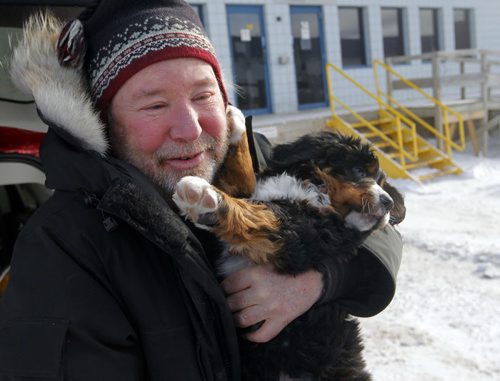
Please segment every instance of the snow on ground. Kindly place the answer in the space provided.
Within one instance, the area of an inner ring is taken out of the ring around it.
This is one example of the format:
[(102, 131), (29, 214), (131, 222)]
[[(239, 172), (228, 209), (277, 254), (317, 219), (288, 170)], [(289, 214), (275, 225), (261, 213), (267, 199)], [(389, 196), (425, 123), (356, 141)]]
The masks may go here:
[(488, 158), (478, 158), (468, 153), (454, 154), (454, 159), (465, 170), (462, 175), (445, 177), (420, 185), (407, 181), (392, 182), (404, 193), (407, 210), (406, 220), (398, 227), (404, 238), (405, 245), (395, 298), (386, 310), (374, 317), (361, 320), (366, 346), (365, 357), (375, 381), (452, 381), (500, 381), (500, 138), (495, 136)]

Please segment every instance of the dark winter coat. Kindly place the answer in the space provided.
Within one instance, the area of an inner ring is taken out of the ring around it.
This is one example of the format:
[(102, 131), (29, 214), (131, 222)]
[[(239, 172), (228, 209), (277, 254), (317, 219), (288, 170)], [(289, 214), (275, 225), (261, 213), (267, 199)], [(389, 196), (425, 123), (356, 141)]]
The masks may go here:
[[(57, 61), (49, 71), (46, 60), (39, 64), (45, 70), (42, 82), (25, 72), (37, 66), (32, 54), (25, 54), (31, 62), (17, 62), (25, 86), (31, 89), (41, 113), (51, 127), (42, 147), (42, 162), (47, 175), (47, 185), (55, 190), (54, 196), (38, 210), (22, 231), (13, 255), (11, 281), (0, 303), (0, 380), (144, 381), (151, 380), (239, 380), (239, 359), (236, 334), (223, 292), (214, 276), (207, 256), (212, 248), (210, 238), (187, 225), (172, 209), (148, 179), (133, 167), (109, 155), (105, 137), (97, 115), (86, 115), (91, 108), (85, 98), (78, 98), (85, 87), (79, 85), (79, 73), (59, 75)], [(369, 237), (356, 259), (340, 268), (325, 264), (324, 275), (326, 286), (322, 302), (341, 302), (353, 315), (370, 316), (382, 310), (392, 298), (401, 254), (401, 240), (392, 227)], [(254, 146), (255, 156), (263, 160), (268, 147)], [(40, 57), (55, 57), (52, 51), (40, 52)], [(74, 95), (75, 106), (67, 101)], [(51, 49), (39, 43), (38, 48)], [(49, 81), (58, 86), (45, 86)]]
[(56, 133), (50, 131), (43, 145), (43, 161), (47, 176), (47, 185), (57, 191), (27, 224), (16, 245), (12, 263), (11, 283), (2, 302), (0, 338), (0, 380), (2, 374), (63, 380), (235, 380), (239, 371), (236, 338), (230, 313), (225, 304), (225, 298), (206, 260), (205, 253), (198, 240), (144, 176), (132, 167), (111, 158), (105, 159), (94, 153), (79, 151), (62, 140)]

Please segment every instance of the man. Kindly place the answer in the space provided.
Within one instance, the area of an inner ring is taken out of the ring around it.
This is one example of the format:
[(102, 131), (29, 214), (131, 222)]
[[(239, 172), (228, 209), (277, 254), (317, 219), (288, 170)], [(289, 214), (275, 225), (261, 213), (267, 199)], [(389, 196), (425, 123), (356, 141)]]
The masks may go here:
[[(246, 327), (265, 320), (261, 328), (246, 338), (255, 341), (269, 341), (289, 322), (317, 303), (339, 302), (360, 316), (374, 315), (386, 306), (392, 297), (401, 248), (399, 236), (391, 229), (369, 238), (359, 256), (349, 264), (325, 263), (322, 272), (311, 271), (293, 278), (276, 274), (271, 267), (257, 266), (235, 274), (219, 285), (213, 274), (210, 260), (216, 253), (213, 237), (186, 224), (176, 213), (170, 199), (175, 183), (189, 173), (212, 181), (224, 159), (228, 146), (227, 96), (216, 56), (194, 12), (183, 1), (111, 1), (102, 1), (63, 28), (49, 17), (30, 24), (24, 40), (15, 51), (11, 72), (16, 83), (32, 92), (41, 116), (50, 127), (40, 153), (50, 188), (56, 189), (52, 198), (32, 217), (19, 238), (13, 255), (11, 281), (0, 306), (0, 380), (34, 378), (57, 380), (239, 380), (236, 326)], [(268, 147), (257, 145), (254, 155), (262, 160)]]

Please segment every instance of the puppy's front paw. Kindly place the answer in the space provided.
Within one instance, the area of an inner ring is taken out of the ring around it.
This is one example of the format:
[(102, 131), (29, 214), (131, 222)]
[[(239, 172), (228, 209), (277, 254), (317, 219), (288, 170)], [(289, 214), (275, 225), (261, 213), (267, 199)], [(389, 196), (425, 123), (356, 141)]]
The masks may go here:
[(216, 222), (217, 217), (215, 212), (217, 211), (219, 204), (219, 196), (215, 189), (205, 180), (199, 177), (191, 176), (185, 176), (177, 184), (173, 199), (182, 214), (188, 218), (199, 227), (209, 230)]
[(230, 145), (237, 145), (241, 140), (244, 132), (246, 131), (245, 118), (242, 112), (237, 108), (235, 106), (229, 105), (227, 111), (227, 116), (230, 129)]

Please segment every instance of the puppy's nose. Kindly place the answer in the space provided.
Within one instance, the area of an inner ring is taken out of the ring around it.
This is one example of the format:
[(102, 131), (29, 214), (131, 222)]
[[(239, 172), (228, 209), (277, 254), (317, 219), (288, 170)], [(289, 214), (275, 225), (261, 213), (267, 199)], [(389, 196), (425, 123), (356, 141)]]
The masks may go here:
[(387, 195), (383, 194), (380, 197), (380, 202), (384, 208), (388, 211), (389, 211), (393, 208), (394, 204), (394, 203), (391, 197)]

